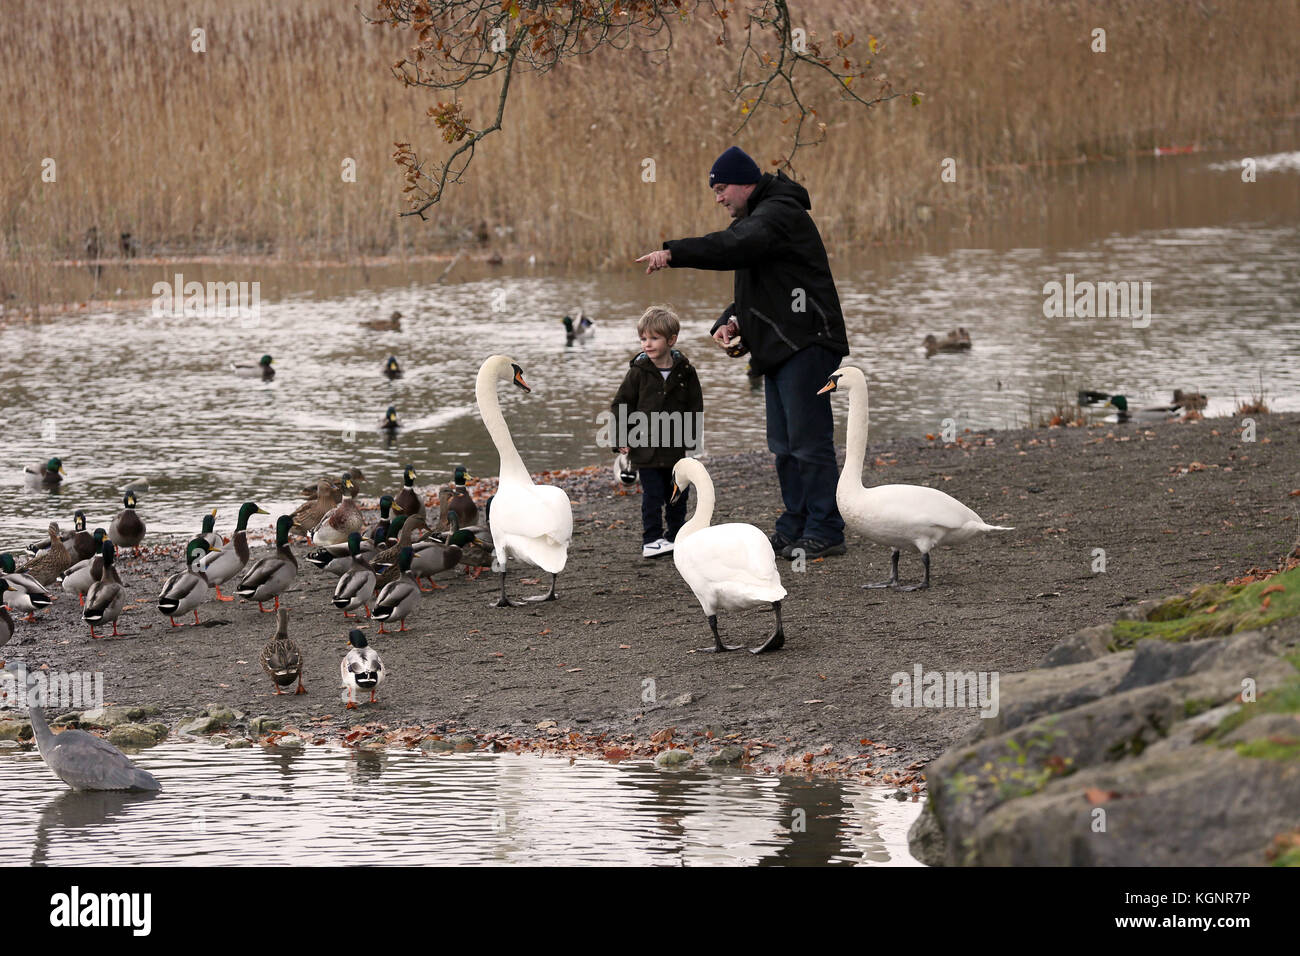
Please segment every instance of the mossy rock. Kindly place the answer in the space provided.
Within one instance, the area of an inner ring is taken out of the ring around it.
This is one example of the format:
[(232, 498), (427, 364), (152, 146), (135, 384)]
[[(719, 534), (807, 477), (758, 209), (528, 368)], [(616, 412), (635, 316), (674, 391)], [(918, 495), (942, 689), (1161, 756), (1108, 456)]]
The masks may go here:
[(111, 729), (108, 735), (108, 741), (115, 746), (122, 747), (143, 747), (152, 746), (158, 743), (159, 739), (151, 729), (147, 726), (136, 723), (121, 723)]
[(1300, 567), (1274, 576), (1267, 580), (1241, 585), (1211, 584), (1196, 588), (1188, 594), (1170, 598), (1149, 611), (1144, 620), (1121, 620), (1114, 623), (1110, 651), (1132, 648), (1141, 638), (1183, 642), (1227, 635), (1260, 628), (1275, 621), (1300, 614)]

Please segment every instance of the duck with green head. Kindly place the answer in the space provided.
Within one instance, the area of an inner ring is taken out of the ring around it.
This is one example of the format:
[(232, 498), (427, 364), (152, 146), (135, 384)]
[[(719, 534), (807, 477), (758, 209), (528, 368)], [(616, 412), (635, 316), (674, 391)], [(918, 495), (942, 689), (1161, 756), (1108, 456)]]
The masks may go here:
[[(86, 520), (84, 511), (78, 509), (74, 514), (74, 526), (72, 531), (60, 533), (60, 537), (64, 545), (74, 557), (74, 563), (92, 555), (88, 554), (77, 555), (77, 551), (83, 546), (78, 543), (78, 535), (84, 533), (86, 528)], [(26, 550), (32, 554), (37, 555), (50, 548), (51, 543), (47, 537), (26, 546)], [(85, 537), (88, 542), (91, 536), (86, 534)]]
[(47, 490), (56, 490), (59, 486), (65, 473), (61, 459), (57, 457), (52, 457), (43, 464), (28, 466), (24, 469), (25, 478), (28, 484), (35, 485)]
[(391, 438), (401, 426), (395, 406), (390, 405), (387, 409), (383, 420), (381, 421), (380, 428), (386, 431)]
[(138, 553), (138, 549), (146, 533), (146, 526), (136, 512), (138, 500), (134, 491), (128, 491), (123, 498), (124, 508), (114, 518), (110, 524), (108, 534), (113, 544), (119, 548), (132, 547)]
[(383, 663), (377, 651), (369, 645), (364, 633), (358, 629), (354, 629), (349, 632), (349, 650), (342, 661), (340, 667), (343, 686), (348, 689), (346, 709), (355, 709), (357, 705), (355, 699), (355, 690), (370, 690), (370, 703), (376, 703), (375, 692), (386, 675)]
[(198, 560), (213, 550), (205, 537), (199, 536), (189, 542), (186, 549), (186, 570), (172, 575), (166, 580), (157, 600), (158, 610), (171, 620), (172, 627), (178, 627), (174, 617), (193, 611), (195, 625), (199, 625), (198, 607), (209, 600), (209, 582), (205, 574), (197, 566)]
[(466, 482), (472, 479), (463, 465), (457, 465), (454, 470), (452, 482), (439, 489), (439, 519), (437, 531), (449, 531), (451, 526), (449, 514), (453, 510), (457, 513), (461, 527), (472, 526), (478, 519), (478, 508), (468, 490)]
[(396, 357), (390, 355), (386, 361), (383, 373), (389, 380), (394, 380), (402, 377), (404, 373), (400, 366)]
[(255, 514), (269, 514), (253, 502), (245, 502), (240, 508), (235, 529), (229, 544), (219, 549), (213, 549), (199, 558), (197, 569), (214, 589), (216, 600), (225, 602), (234, 601), (233, 597), (222, 596), (220, 586), (236, 577), (247, 565), (250, 555), (246, 533), (248, 521)]
[(265, 600), (274, 598), (273, 611), (280, 608), (279, 596), (294, 582), (298, 572), (298, 563), (288, 543), (288, 539), (293, 520), (290, 515), (282, 515), (277, 519), (276, 532), (276, 551), (272, 554), (258, 559), (247, 567), (236, 586), (236, 593), (245, 600), (256, 601), (262, 613), (270, 613), (262, 605)]
[(416, 476), (413, 466), (408, 464), (403, 468), (403, 486), (394, 497), (394, 507), (403, 515), (424, 517), (424, 508), (422, 496), (418, 495), (414, 488), (414, 483)]
[(9, 552), (0, 553), (0, 577), (6, 581), (10, 589), (7, 602), (12, 609), (27, 614), (26, 620), (35, 621), (35, 612), (49, 607), (52, 602), (52, 597), (46, 587), (30, 575), (17, 571), (13, 557)]
[(351, 612), (359, 608), (364, 608), (369, 618), (370, 614), (367, 604), (373, 596), (376, 585), (376, 576), (368, 561), (361, 554), (361, 536), (359, 532), (353, 532), (349, 535), (348, 543), (352, 566), (340, 576), (332, 598), (332, 603), (343, 611), (345, 617), (352, 617)]
[(271, 355), (263, 355), (256, 365), (246, 364), (232, 364), (232, 368), (239, 377), (258, 378), (264, 382), (270, 382), (275, 376), (276, 372), (272, 365), (273, 361)]
[(373, 618), (380, 621), (379, 633), (387, 633), (384, 629), (384, 623), (399, 622), (399, 632), (405, 631), (405, 620), (420, 601), (421, 593), (412, 565), (415, 553), (409, 545), (402, 548), (399, 553), (397, 566), (400, 570), (400, 576), (395, 580), (385, 585), (376, 600), (372, 614)]
[(1120, 423), (1130, 421), (1152, 423), (1170, 420), (1178, 416), (1182, 408), (1180, 404), (1157, 405), (1143, 406), (1134, 408), (1130, 406), (1126, 397), (1122, 395), (1111, 395), (1106, 404), (1116, 409), (1117, 419)]
[(208, 544), (210, 550), (218, 550), (224, 546), (225, 542), (220, 534), (214, 530), (216, 516), (218, 512), (214, 507), (209, 514), (205, 515), (202, 521), (202, 528), (198, 536), (203, 538)]
[(102, 565), (100, 577), (91, 586), (85, 596), (82, 617), (89, 624), (92, 639), (101, 637), (95, 633), (95, 627), (111, 623), (114, 627), (111, 636), (118, 636), (117, 622), (125, 602), (125, 590), (115, 566), (116, 547), (111, 540), (105, 540), (101, 550)]

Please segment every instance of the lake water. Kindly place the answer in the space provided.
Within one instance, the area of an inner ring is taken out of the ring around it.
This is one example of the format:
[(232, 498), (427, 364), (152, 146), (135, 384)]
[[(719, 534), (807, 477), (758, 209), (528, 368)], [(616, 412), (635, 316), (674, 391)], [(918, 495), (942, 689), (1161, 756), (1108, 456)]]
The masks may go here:
[(737, 772), (661, 771), (648, 764), (490, 753), (427, 755), (415, 750), (351, 751), (336, 747), (224, 750), (205, 743), (167, 742), (134, 759), (164, 782), (161, 794), (75, 793), (52, 776), (36, 753), (0, 752), (0, 865), (236, 865), (459, 864), (658, 865), (919, 865), (907, 851), (906, 832), (923, 805), (890, 797), (891, 791), (841, 781), (771, 776)]
[[(421, 487), (448, 480), (454, 463), (464, 462), (474, 474), (495, 475), (498, 463), (476, 411), (472, 389), (477, 366), (488, 353), (508, 353), (522, 365), (533, 392), (503, 392), (503, 406), (524, 460), (532, 471), (611, 461), (596, 444), (597, 424), (636, 349), (635, 319), (652, 301), (674, 304), (686, 323), (679, 345), (699, 366), (706, 402), (704, 445), (713, 454), (765, 448), (762, 396), (749, 390), (742, 361), (730, 360), (707, 339), (707, 328), (730, 297), (730, 275), (671, 270), (647, 278), (637, 266), (617, 273), (553, 274), (524, 264), (496, 268), (466, 261), (438, 283), (441, 265), (323, 271), (294, 267), (136, 264), (106, 268), (98, 294), (121, 286), (124, 298), (148, 301), (152, 284), (181, 272), (187, 281), (260, 281), (261, 315), (253, 328), (228, 319), (156, 317), (149, 310), (67, 315), (34, 324), (0, 325), (0, 374), (5, 384), (0, 449), (0, 548), (24, 544), (79, 507), (104, 527), (119, 508), (123, 483), (140, 475), (151, 481), (139, 511), (155, 531), (196, 531), (205, 511), (220, 507), (219, 527), (229, 532), (240, 502), (254, 498), (272, 514), (253, 527), (269, 527), (307, 479), (358, 463), (381, 489), (397, 490), (403, 463), (414, 463)], [(1031, 412), (1085, 387), (1127, 394), (1133, 402), (1168, 400), (1174, 387), (1207, 393), (1210, 414), (1223, 414), (1262, 383), (1273, 410), (1300, 410), (1300, 153), (1258, 156), (1257, 182), (1242, 183), (1236, 155), (1205, 154), (1073, 167), (1054, 173), (1046, 190), (1008, 188), (1008, 217), (983, 226), (936, 229), (923, 246), (857, 249), (832, 261), (855, 356), (871, 379), (872, 437), (882, 439), (938, 433), (950, 417), (959, 429), (1027, 425)], [(1154, 315), (1144, 329), (1123, 318), (1044, 318), (1043, 286), (1069, 274), (1081, 281), (1150, 281)], [(56, 497), (24, 488), (22, 468), (54, 455), (64, 458), (67, 479)], [(925, 358), (921, 338), (959, 326), (970, 330), (971, 352)], [(560, 318), (581, 308), (598, 322), (593, 342), (566, 349)], [(278, 375), (267, 386), (233, 376), (230, 363), (255, 363), (263, 353), (274, 355)], [(401, 332), (371, 332), (359, 325), (397, 309), (405, 315)], [(391, 403), (406, 425), (391, 445), (377, 426)], [(398, 355), (407, 376), (392, 384), (379, 373), (388, 354)], [(700, 232), (726, 225), (702, 199)], [(845, 407), (836, 404), (841, 442)]]

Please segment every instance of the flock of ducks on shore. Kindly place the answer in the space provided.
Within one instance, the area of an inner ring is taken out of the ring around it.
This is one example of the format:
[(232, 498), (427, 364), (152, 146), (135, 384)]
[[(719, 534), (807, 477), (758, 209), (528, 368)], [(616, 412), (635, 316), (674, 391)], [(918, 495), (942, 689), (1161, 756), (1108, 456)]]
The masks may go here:
[[(261, 652), (261, 663), (279, 694), (296, 682), (301, 694), (304, 660), (301, 648), (288, 636), (288, 617), (278, 598), (298, 576), (298, 561), (288, 543), (292, 530), (309, 534), (313, 547), (306, 560), (339, 576), (331, 602), (348, 617), (362, 608), (383, 624), (404, 623), (420, 601), (422, 576), (436, 589), (432, 576), (472, 559), (479, 571), (489, 563), (500, 576), (500, 592), (493, 608), (557, 599), (557, 576), (564, 571), (573, 534), (572, 504), (561, 487), (535, 483), (514, 444), (498, 400), (503, 382), (529, 393), (522, 368), (508, 356), (494, 355), (482, 362), (474, 385), (479, 411), (498, 454), (499, 487), (487, 507), (487, 528), (477, 525), (477, 507), (467, 492), (465, 468), (458, 467), (451, 484), (440, 491), (439, 531), (429, 530), (423, 499), (414, 491), (415, 469), (406, 467), (398, 493), (380, 497), (380, 521), (368, 530), (354, 500), (365, 475), (355, 467), (336, 480), (327, 474), (302, 490), (307, 501), (293, 513), (277, 517), (275, 551), (250, 562), (245, 530), (251, 515), (268, 513), (250, 501), (241, 507), (232, 540), (224, 543), (214, 530), (214, 514), (205, 515), (202, 530), (186, 547), (186, 570), (168, 577), (157, 602), (160, 612), (172, 619), (199, 609), (213, 590), (221, 601), (220, 585), (236, 579), (235, 592), (246, 601), (275, 602), (277, 631)], [(893, 484), (866, 488), (862, 483), (869, 424), (867, 379), (859, 368), (844, 364), (817, 393), (848, 392), (849, 401), (846, 463), (837, 486), (836, 501), (847, 526), (872, 542), (891, 548), (890, 579), (860, 586), (914, 591), (930, 587), (932, 549), (1011, 528), (989, 524), (951, 495), (925, 486)], [(677, 536), (673, 553), (676, 569), (701, 606), (714, 641), (708, 653), (742, 649), (721, 641), (718, 612), (772, 606), (776, 628), (752, 653), (776, 652), (786, 643), (781, 608), (786, 596), (770, 539), (756, 527), (741, 523), (711, 524), (717, 491), (703, 463), (686, 457), (673, 468), (674, 500), (697, 488), (697, 508)], [(49, 604), (47, 586), (57, 578), (68, 593), (84, 593), (83, 617), (91, 626), (115, 624), (123, 604), (123, 590), (113, 562), (117, 547), (138, 547), (145, 533), (132, 490), (108, 529), (86, 534), (84, 513), (78, 512), (70, 536), (51, 523), (48, 543), (20, 570), (8, 554), (0, 555), (0, 598), (30, 616)], [(382, 660), (361, 631), (353, 628), (339, 672), (353, 708), (357, 690), (374, 693), (386, 675)], [(548, 591), (516, 602), (507, 596), (507, 574), (515, 561), (551, 575)], [(903, 549), (919, 552), (925, 572), (922, 582), (903, 586), (897, 572)], [(30, 471), (46, 487), (63, 474), (61, 460), (53, 459)], [(0, 608), (0, 645), (13, 634), (13, 620)], [(636, 481), (634, 469), (620, 461), (614, 474), (624, 484)], [(1125, 411), (1124, 396), (1089, 393)]]

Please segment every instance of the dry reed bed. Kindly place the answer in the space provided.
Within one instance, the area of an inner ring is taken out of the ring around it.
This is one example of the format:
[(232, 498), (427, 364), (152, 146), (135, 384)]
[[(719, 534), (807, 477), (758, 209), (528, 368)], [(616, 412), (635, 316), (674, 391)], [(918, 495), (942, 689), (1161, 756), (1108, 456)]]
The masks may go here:
[[(677, 26), (675, 49), (667, 58), (606, 53), (518, 83), (505, 130), (484, 144), (467, 183), (453, 190), (428, 223), (399, 218), (401, 178), (390, 157), (394, 140), (410, 140), (431, 156), (441, 144), (424, 111), (438, 95), (400, 86), (387, 67), (405, 53), (405, 38), (390, 28), (364, 25), (353, 7), (331, 0), (276, 5), (250, 0), (194, 0), (182, 5), (140, 0), (24, 0), (0, 19), (0, 76), (10, 101), (0, 116), (0, 298), (47, 296), (57, 279), (43, 264), (82, 255), (82, 236), (95, 223), (115, 256), (117, 233), (129, 229), (148, 253), (259, 252), (296, 258), (425, 253), (468, 242), (477, 222), (514, 230), (490, 243), (566, 263), (607, 267), (707, 222), (706, 170), (740, 118), (724, 89), (736, 47), (717, 47), (712, 20)], [(835, 29), (885, 42), (874, 66), (901, 88), (924, 91), (922, 107), (898, 100), (869, 111), (839, 103), (824, 86), (811, 99), (832, 128), (828, 145), (802, 153), (796, 163), (814, 198), (814, 212), (832, 244), (888, 236), (916, 228), (919, 203), (967, 215), (1005, 193), (1007, 181), (997, 168), (1184, 143), (1241, 142), (1295, 111), (1300, 73), (1279, 66), (1300, 61), (1300, 6), (1289, 0), (1189, 3), (1176, 0), (847, 2), (843, 0), (793, 0), (797, 21), (824, 39)], [(759, 116), (741, 143), (763, 162), (777, 155), (786, 130), (775, 116)], [(465, 99), (471, 119), (485, 118), (492, 98), (485, 90)], [(940, 161), (957, 159), (958, 183), (940, 183)], [(1107, 53), (1090, 51), (1092, 28), (1107, 29)], [(192, 53), (190, 30), (205, 27), (208, 52)], [(43, 157), (57, 160), (58, 182), (41, 182)], [(357, 160), (357, 183), (341, 181), (343, 157)], [(640, 181), (644, 157), (656, 159), (657, 183)]]

